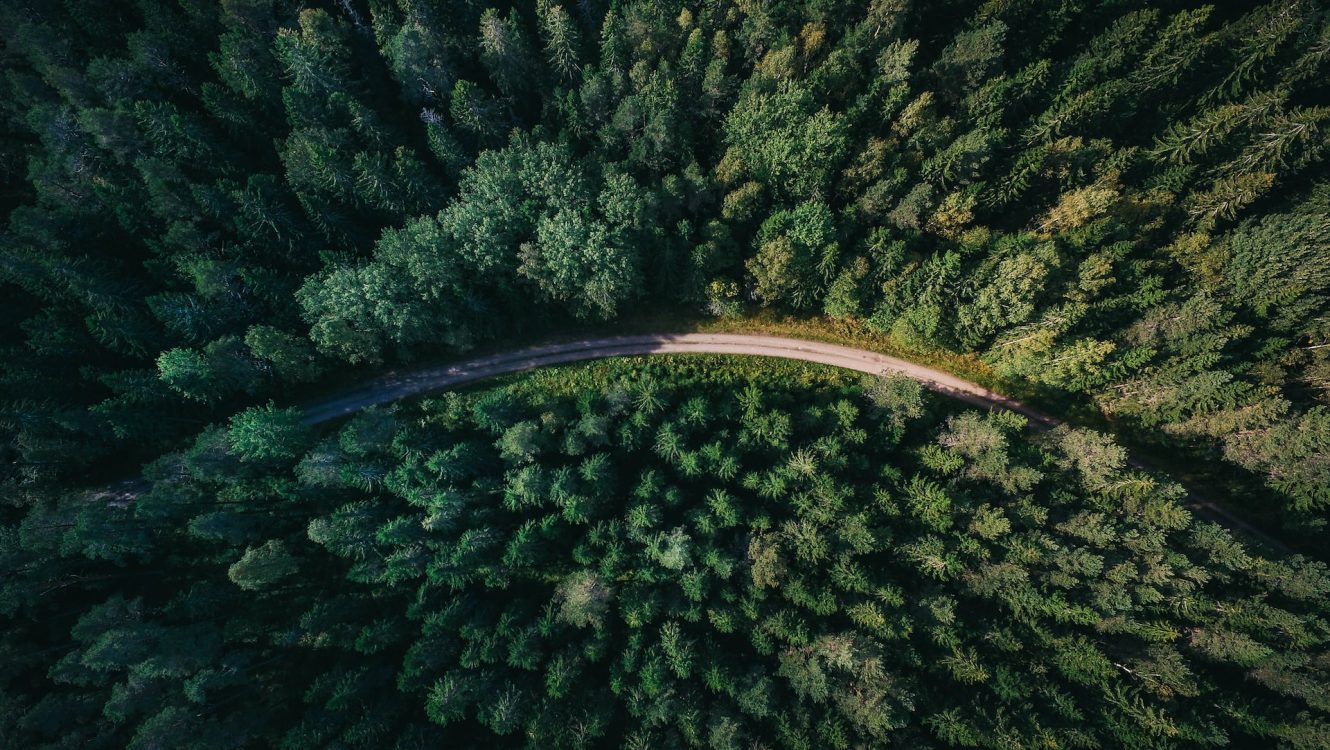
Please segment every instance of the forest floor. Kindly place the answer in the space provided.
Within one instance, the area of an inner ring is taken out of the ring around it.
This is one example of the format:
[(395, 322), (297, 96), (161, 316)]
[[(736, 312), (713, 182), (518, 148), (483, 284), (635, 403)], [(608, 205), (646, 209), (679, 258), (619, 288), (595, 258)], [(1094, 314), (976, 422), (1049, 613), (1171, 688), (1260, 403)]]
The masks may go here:
[[(1049, 429), (1063, 423), (1031, 406), (942, 369), (869, 349), (809, 339), (758, 333), (687, 332), (681, 333), (581, 337), (473, 358), (449, 364), (384, 374), (342, 394), (305, 404), (306, 423), (317, 425), (367, 408), (500, 375), (556, 365), (613, 357), (658, 354), (716, 354), (773, 357), (821, 364), (875, 375), (895, 373), (910, 377), (936, 393), (984, 408), (1003, 408), (1027, 416), (1033, 428)], [(1238, 515), (1192, 491), (1188, 501), (1195, 512), (1283, 552), (1287, 547)], [(1130, 464), (1143, 470), (1155, 468), (1134, 455)], [(778, 326), (759, 322), (767, 331)]]

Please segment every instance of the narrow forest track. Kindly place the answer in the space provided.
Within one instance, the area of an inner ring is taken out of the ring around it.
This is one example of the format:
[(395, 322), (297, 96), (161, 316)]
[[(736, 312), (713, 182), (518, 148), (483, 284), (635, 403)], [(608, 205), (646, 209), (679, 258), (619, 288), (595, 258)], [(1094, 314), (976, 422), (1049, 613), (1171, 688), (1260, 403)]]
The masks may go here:
[(572, 362), (627, 356), (691, 353), (772, 357), (811, 362), (872, 374), (899, 373), (918, 381), (930, 390), (985, 408), (997, 407), (1019, 412), (1039, 424), (1053, 427), (1059, 422), (1009, 398), (940, 370), (867, 350), (807, 340), (752, 334), (682, 334), (640, 335), (588, 339), (523, 349), (405, 373), (390, 373), (333, 398), (306, 406), (306, 424), (318, 424), (376, 405), (388, 403), (416, 394), (437, 391), (489, 377)]
[[(944, 371), (864, 349), (800, 339), (753, 334), (719, 334), (685, 333), (594, 338), (540, 346), (467, 360), (441, 366), (381, 376), (353, 390), (304, 407), (306, 424), (314, 425), (340, 418), (369, 407), (389, 403), (411, 396), (438, 391), (495, 376), (573, 362), (627, 356), (662, 354), (715, 354), (772, 357), (816, 363), (875, 375), (896, 373), (914, 379), (931, 391), (986, 409), (998, 408), (1015, 412), (1028, 418), (1033, 429), (1049, 430), (1063, 423), (1026, 405)], [(1288, 547), (1230, 511), (1188, 490), (1188, 506), (1197, 514), (1260, 541), (1277, 551), (1288, 552)], [(1133, 455), (1128, 463), (1137, 469), (1154, 470), (1148, 463)]]

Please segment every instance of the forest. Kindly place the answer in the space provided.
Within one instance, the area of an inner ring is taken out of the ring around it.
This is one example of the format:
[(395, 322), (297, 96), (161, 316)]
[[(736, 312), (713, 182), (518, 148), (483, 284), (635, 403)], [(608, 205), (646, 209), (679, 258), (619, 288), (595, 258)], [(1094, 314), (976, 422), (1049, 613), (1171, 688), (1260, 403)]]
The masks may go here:
[[(65, 502), (33, 509), (19, 531), (31, 565), (0, 605), (31, 614), (20, 635), (62, 654), (53, 664), (6, 638), (2, 674), (41, 695), (6, 731), (22, 747), (710, 747), (1246, 747), (1263, 738), (1293, 749), (1330, 745), (1330, 571), (1322, 561), (1253, 555), (1220, 526), (1194, 520), (1176, 504), (1181, 488), (1125, 466), (1125, 451), (1099, 432), (1061, 428), (1037, 442), (1023, 437), (1021, 416), (956, 408), (900, 376), (874, 380), (803, 366), (692, 361), (589, 365), (355, 416), (331, 433), (314, 434), (291, 408), (251, 407), (148, 466), (151, 488), (132, 505)], [(52, 600), (54, 586), (78, 586), (78, 593)], [(49, 622), (70, 622), (60, 635), (40, 629)]]
[[(1330, 12), (1324, 0), (1207, 3), (1178, 0), (535, 0), (9, 0), (0, 6), (0, 747), (469, 747), (473, 746), (996, 747), (1330, 747), (1330, 583), (1324, 539), (1330, 525)], [(794, 320), (930, 361), (963, 362), (996, 386), (1074, 424), (1043, 435), (1016, 416), (963, 409), (898, 379), (866, 380), (809, 367), (676, 358), (543, 372), (357, 415), (331, 428), (309, 428), (292, 403), (375, 374), (590, 330), (615, 330), (654, 315), (680, 328)], [(1300, 554), (1268, 548), (1193, 516), (1181, 484), (1132, 460), (1124, 445), (1241, 513)]]

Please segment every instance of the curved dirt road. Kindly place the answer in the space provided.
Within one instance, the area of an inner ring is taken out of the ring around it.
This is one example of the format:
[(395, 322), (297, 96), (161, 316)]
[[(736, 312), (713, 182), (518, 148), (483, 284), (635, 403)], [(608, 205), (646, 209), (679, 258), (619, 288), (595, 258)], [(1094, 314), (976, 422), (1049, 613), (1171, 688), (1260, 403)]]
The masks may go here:
[[(410, 396), (453, 387), (489, 377), (565, 363), (614, 357), (656, 354), (695, 353), (764, 356), (806, 361), (873, 374), (899, 373), (913, 379), (932, 391), (983, 408), (999, 408), (1021, 413), (1038, 429), (1051, 429), (1061, 422), (1014, 400), (940, 370), (866, 350), (806, 340), (751, 334), (710, 334), (688, 333), (597, 338), (542, 346), (462, 361), (454, 364), (381, 377), (345, 394), (304, 406), (306, 424), (318, 424), (345, 416), (368, 407), (389, 403)], [(1192, 511), (1232, 529), (1240, 530), (1274, 548), (1287, 551), (1286, 546), (1232, 513), (1192, 493), (1188, 495)], [(1134, 457), (1128, 461), (1134, 468), (1151, 469), (1148, 463)]]
[(307, 424), (318, 424), (366, 408), (425, 392), (440, 390), (488, 377), (569, 362), (633, 355), (695, 353), (764, 356), (806, 361), (874, 374), (900, 373), (918, 381), (931, 390), (984, 408), (998, 407), (1021, 413), (1039, 425), (1054, 426), (1057, 421), (1013, 400), (945, 372), (866, 350), (806, 340), (760, 335), (691, 333), (687, 334), (608, 337), (562, 343), (472, 359), (445, 366), (381, 377), (345, 394), (305, 407)]

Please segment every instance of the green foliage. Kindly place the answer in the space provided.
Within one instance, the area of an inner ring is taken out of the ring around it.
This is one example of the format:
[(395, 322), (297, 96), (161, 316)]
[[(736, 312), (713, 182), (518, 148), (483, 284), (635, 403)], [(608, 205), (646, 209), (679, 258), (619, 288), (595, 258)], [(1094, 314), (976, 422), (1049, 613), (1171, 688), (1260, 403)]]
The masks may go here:
[(747, 269), (754, 275), (757, 297), (767, 304), (783, 302), (796, 309), (812, 307), (825, 290), (837, 262), (838, 250), (833, 217), (825, 205), (817, 202), (806, 202), (789, 211), (780, 211), (764, 221), (757, 236), (758, 251), (747, 263)]
[(719, 167), (722, 181), (737, 185), (742, 174), (777, 192), (778, 197), (788, 201), (821, 197), (829, 191), (836, 166), (847, 146), (842, 119), (825, 108), (819, 108), (813, 95), (806, 89), (784, 81), (772, 88), (758, 81), (744, 91), (725, 123), (725, 141), (729, 149)]
[(228, 577), (236, 586), (248, 591), (258, 591), (272, 588), (298, 571), (298, 562), (286, 549), (281, 541), (273, 539), (258, 547), (249, 548), (239, 560), (230, 566), (227, 572)]
[[(378, 746), (384, 736), (481, 745), (631, 744), (652, 736), (671, 743), (857, 746), (926, 741), (963, 747), (1055, 736), (1071, 744), (1206, 745), (1221, 725), (1227, 742), (1248, 744), (1316, 731), (1325, 718), (1323, 661), (1330, 576), (1319, 561), (1263, 558), (1214, 524), (1192, 524), (1173, 485), (1128, 467), (1122, 450), (1101, 434), (1065, 429), (1031, 440), (1018, 416), (951, 410), (895, 376), (872, 380), (808, 366), (680, 358), (593, 364), (405, 407), (363, 412), (315, 445), (291, 410), (252, 409), (151, 468), (153, 484), (128, 507), (75, 497), (43, 508), (0, 541), (15, 574), (3, 589), (16, 643), (34, 653), (5, 661), (5, 671), (43, 686), (40, 699), (19, 693), (5, 731), (23, 743), (97, 736), (125, 745), (244, 738), (251, 744)], [(54, 606), (78, 615), (60, 627), (41, 617)]]
[(900, 373), (878, 375), (865, 389), (867, 397), (872, 406), (881, 411), (895, 431), (899, 432), (911, 421), (924, 416), (924, 396), (923, 389), (919, 382)]
[[(949, 4), (930, 13), (890, 0), (858, 6), (722, 3), (671, 9), (652, 2), (452, 6), (412, 0), (324, 3), (145, 4), (127, 13), (91, 0), (6, 10), (0, 180), (5, 219), (0, 274), (10, 304), (0, 344), (5, 422), (17, 435), (3, 446), (2, 480), (72, 481), (79, 455), (130, 454), (145, 461), (207, 420), (322, 378), (334, 362), (392, 364), (463, 351), (510, 334), (554, 331), (647, 308), (741, 315), (746, 303), (860, 322), (906, 349), (978, 356), (1001, 378), (1102, 410), (1135, 439), (1256, 470), (1265, 482), (1241, 488), (1254, 510), (1314, 533), (1323, 502), (1274, 478), (1304, 471), (1229, 445), (1233, 434), (1294, 429), (1304, 414), (1330, 404), (1324, 166), (1330, 108), (1324, 15), (1315, 2), (1269, 2), (1251, 6), (1061, 5), (1051, 2)], [(1211, 328), (1167, 325), (1171, 312), (1205, 301)]]
[[(443, 406), (423, 420), (375, 412), (318, 441), (291, 411), (248, 405), (293, 397), (342, 363), (395, 365), (649, 308), (740, 315), (746, 302), (860, 322), (902, 347), (965, 356), (1064, 405), (1089, 408), (1314, 543), (1326, 525), (1330, 390), (1325, 162), (1330, 34), (1321, 4), (979, 3), (661, 3), (195, 2), (72, 0), (0, 6), (4, 46), (0, 126), (0, 318), (0, 556), (6, 568), (0, 738), (20, 747), (430, 747), (444, 744), (801, 746), (922, 745), (1002, 746), (1325, 745), (1323, 569), (1305, 560), (1268, 561), (1208, 527), (1191, 527), (1172, 486), (1131, 470), (1115, 443), (1088, 431), (1061, 431), (1034, 447), (1004, 418), (945, 414), (897, 380), (823, 400), (746, 386), (740, 367), (705, 378), (692, 366), (630, 386), (574, 379)], [(150, 492), (86, 493), (232, 413), (237, 416), (149, 466)], [(807, 371), (782, 385), (825, 381)]]
[(555, 593), (555, 597), (558, 602), (558, 617), (560, 621), (577, 628), (592, 626), (599, 628), (603, 626), (612, 594), (611, 590), (596, 573), (589, 571), (582, 571), (569, 576), (561, 582)]
[(270, 362), (278, 377), (285, 381), (299, 383), (316, 380), (324, 370), (322, 364), (316, 356), (307, 338), (293, 335), (271, 326), (260, 325), (250, 328), (245, 337), (245, 343), (255, 357)]
[(309, 446), (310, 429), (304, 424), (302, 412), (296, 408), (279, 409), (270, 402), (267, 406), (247, 409), (231, 419), (227, 434), (229, 448), (244, 461), (288, 461), (299, 455)]

